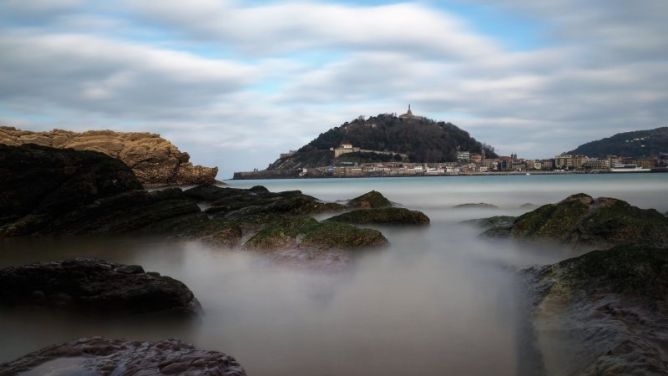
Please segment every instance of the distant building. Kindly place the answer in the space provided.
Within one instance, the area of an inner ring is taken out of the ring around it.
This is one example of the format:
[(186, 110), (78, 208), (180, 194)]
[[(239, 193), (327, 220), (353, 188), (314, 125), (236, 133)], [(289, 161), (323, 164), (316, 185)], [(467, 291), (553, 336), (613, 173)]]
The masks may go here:
[(360, 147), (355, 147), (350, 143), (342, 143), (339, 147), (335, 148), (334, 149), (334, 157), (337, 158), (343, 154), (359, 152), (360, 151)]
[(410, 104), (409, 103), (407, 112), (399, 116), (399, 118), (406, 119), (412, 118), (416, 117), (412, 113)]
[(458, 151), (456, 157), (458, 162), (468, 162), (472, 159), (471, 158), (470, 152), (466, 151)]
[(475, 154), (470, 154), (470, 161), (477, 164), (481, 164), (483, 158), (482, 154), (481, 154), (473, 153)]

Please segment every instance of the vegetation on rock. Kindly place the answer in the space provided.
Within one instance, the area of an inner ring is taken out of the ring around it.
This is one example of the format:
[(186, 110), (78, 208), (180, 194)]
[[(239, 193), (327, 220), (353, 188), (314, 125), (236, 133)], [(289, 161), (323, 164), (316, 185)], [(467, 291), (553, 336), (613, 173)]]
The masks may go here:
[(510, 227), (504, 225), (490, 228), (485, 234), (490, 235), (508, 235), (521, 239), (549, 239), (577, 246), (611, 246), (625, 244), (645, 244), (662, 247), (668, 245), (668, 218), (653, 209), (641, 209), (633, 206), (624, 201), (612, 198), (599, 198), (595, 199), (583, 193), (573, 195), (558, 203), (545, 205), (516, 218)]
[(377, 208), (373, 209), (359, 209), (348, 212), (329, 218), (327, 222), (341, 222), (355, 224), (367, 224), (390, 225), (426, 225), (430, 223), (429, 218), (424, 213), (403, 208)]
[(392, 203), (379, 192), (373, 190), (350, 200), (346, 205), (350, 208), (380, 208), (391, 207)]

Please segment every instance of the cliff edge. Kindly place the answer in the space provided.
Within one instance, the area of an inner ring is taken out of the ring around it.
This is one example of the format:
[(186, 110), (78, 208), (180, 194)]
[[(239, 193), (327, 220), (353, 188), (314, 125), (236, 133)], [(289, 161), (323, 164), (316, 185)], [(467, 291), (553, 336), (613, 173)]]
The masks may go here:
[(56, 129), (45, 132), (38, 132), (26, 131), (11, 127), (0, 126), (0, 144), (16, 146), (27, 144), (34, 144), (62, 149), (67, 148), (78, 150), (96, 151), (117, 159), (126, 164), (133, 172), (141, 183), (146, 186), (167, 185), (184, 185), (213, 184), (218, 171), (217, 167), (210, 168), (192, 164), (188, 154), (179, 150), (174, 144), (156, 134), (139, 132), (117, 132), (108, 130), (77, 132)]

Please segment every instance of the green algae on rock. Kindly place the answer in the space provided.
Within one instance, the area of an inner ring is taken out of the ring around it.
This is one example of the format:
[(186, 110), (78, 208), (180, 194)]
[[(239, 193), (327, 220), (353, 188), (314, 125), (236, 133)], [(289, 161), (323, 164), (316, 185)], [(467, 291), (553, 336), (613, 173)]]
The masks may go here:
[(603, 197), (595, 199), (588, 195), (580, 193), (569, 197), (559, 203), (545, 205), (518, 217), (513, 221), (512, 226), (503, 228), (492, 227), (483, 234), (490, 235), (505, 235), (520, 239), (551, 240), (569, 244), (575, 247), (582, 246), (590, 247), (595, 246), (611, 246), (623, 244), (644, 244), (661, 247), (668, 246), (668, 218), (653, 209), (641, 209), (633, 206), (624, 201), (612, 198)]
[(358, 228), (345, 223), (319, 222), (309, 217), (296, 217), (281, 220), (267, 225), (245, 243), (243, 248), (259, 250), (271, 250), (292, 248), (309, 249), (347, 249), (366, 248), (383, 246), (387, 244), (387, 240), (378, 230)]
[(340, 222), (356, 224), (368, 224), (391, 225), (426, 225), (430, 223), (430, 219), (423, 212), (400, 208), (375, 208), (371, 209), (358, 209), (338, 215), (328, 219), (327, 222)]
[(347, 205), (350, 208), (382, 208), (391, 207), (392, 203), (379, 192), (373, 190), (350, 200)]

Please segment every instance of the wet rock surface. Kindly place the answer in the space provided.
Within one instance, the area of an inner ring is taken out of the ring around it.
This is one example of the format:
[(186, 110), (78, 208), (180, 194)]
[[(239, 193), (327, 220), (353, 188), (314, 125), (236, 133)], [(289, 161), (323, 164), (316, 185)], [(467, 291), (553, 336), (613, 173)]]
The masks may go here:
[(379, 192), (374, 190), (367, 193), (352, 199), (346, 204), (350, 208), (361, 208), (365, 209), (374, 208), (382, 208), (391, 207), (392, 203)]
[[(668, 355), (665, 350), (668, 339), (668, 249), (642, 246), (620, 246), (604, 251), (595, 251), (548, 266), (532, 268), (524, 272), (535, 295), (534, 325), (538, 341), (542, 348), (547, 370), (559, 371), (560, 374), (595, 375), (668, 375)], [(555, 349), (568, 349), (560, 355)], [(564, 365), (563, 359), (571, 359)]]
[(246, 375), (244, 369), (232, 356), (216, 351), (201, 350), (176, 339), (171, 339), (154, 342), (141, 342), (93, 337), (79, 339), (71, 342), (47, 347), (24, 356), (11, 362), (0, 364), (0, 376), (20, 375), (33, 376), (48, 374), (59, 375), (110, 375), (119, 376), (142, 375), (167, 375), (242, 376)]
[(121, 161), (131, 169), (142, 184), (147, 185), (179, 185), (210, 184), (214, 182), (219, 169), (193, 165), (188, 154), (180, 151), (176, 146), (156, 134), (136, 132), (116, 132), (108, 130), (98, 131), (89, 131), (80, 133), (56, 129), (48, 132), (31, 132), (9, 127), (0, 127), (0, 144), (17, 146), (27, 144), (35, 144), (60, 149), (68, 149), (91, 151), (96, 151)]
[(644, 244), (662, 247), (668, 246), (668, 218), (653, 209), (641, 209), (633, 206), (624, 201), (612, 198), (603, 197), (595, 199), (585, 194), (575, 194), (556, 204), (548, 204), (520, 216), (514, 220), (511, 226), (503, 225), (492, 227), (483, 234), (493, 236), (509, 236), (520, 239), (552, 240), (571, 245), (575, 248), (582, 247), (608, 247), (625, 244)]
[(358, 228), (345, 223), (319, 222), (309, 217), (297, 217), (290, 219), (283, 219), (272, 223), (263, 228), (245, 243), (244, 247), (248, 249), (263, 250), (270, 250), (300, 248), (325, 250), (330, 249), (348, 249), (378, 247), (387, 245), (387, 240), (378, 230)]
[(423, 212), (401, 208), (379, 208), (377, 209), (359, 209), (348, 212), (329, 218), (327, 222), (339, 222), (355, 224), (367, 224), (390, 225), (428, 225), (431, 221)]
[(110, 314), (134, 314), (160, 312), (189, 315), (199, 311), (199, 304), (190, 290), (181, 282), (154, 272), (145, 272), (141, 266), (117, 264), (93, 259), (78, 258), (70, 260), (30, 264), (23, 266), (0, 269), (0, 305), (5, 307), (26, 306), (58, 307), (64, 309), (105, 315)]

